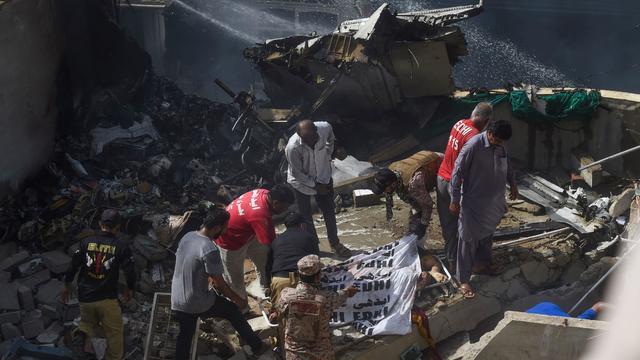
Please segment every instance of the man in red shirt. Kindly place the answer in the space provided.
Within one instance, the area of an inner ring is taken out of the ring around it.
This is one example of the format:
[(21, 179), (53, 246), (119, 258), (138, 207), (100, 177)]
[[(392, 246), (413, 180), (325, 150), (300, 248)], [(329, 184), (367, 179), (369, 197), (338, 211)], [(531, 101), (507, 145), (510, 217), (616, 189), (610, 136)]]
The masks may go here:
[(230, 218), (227, 231), (215, 240), (219, 248), (224, 270), (224, 279), (239, 296), (246, 299), (247, 295), (244, 283), (244, 261), (247, 256), (254, 264), (261, 285), (264, 290), (269, 287), (265, 271), (269, 248), (276, 235), (272, 219), (272, 215), (284, 213), (295, 200), (293, 192), (287, 185), (278, 184), (270, 190), (258, 189), (250, 191), (242, 195), (229, 204), (226, 209), (230, 214)]
[(491, 120), (493, 115), (493, 110), (491, 104), (485, 102), (481, 102), (476, 106), (471, 115), (470, 119), (459, 120), (453, 127), (450, 133), (443, 160), (439, 169), (437, 179), (437, 206), (445, 244), (445, 251), (451, 272), (456, 270), (455, 264), (457, 256), (458, 234), (458, 216), (453, 214), (449, 211), (450, 195), (449, 185), (456, 160), (466, 142), (474, 136), (481, 132)]

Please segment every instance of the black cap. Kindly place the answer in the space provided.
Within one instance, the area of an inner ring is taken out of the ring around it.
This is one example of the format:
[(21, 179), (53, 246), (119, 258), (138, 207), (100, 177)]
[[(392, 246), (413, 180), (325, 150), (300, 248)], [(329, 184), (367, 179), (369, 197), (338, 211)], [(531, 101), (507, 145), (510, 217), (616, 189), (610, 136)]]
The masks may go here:
[(101, 221), (100, 219), (101, 224), (109, 226), (116, 226), (120, 224), (121, 222), (121, 217), (119, 213), (116, 209), (106, 209), (108, 210), (104, 210), (101, 216)]
[(391, 169), (383, 168), (374, 175), (372, 188), (370, 189), (377, 195), (381, 195), (387, 187), (397, 180), (397, 176)]

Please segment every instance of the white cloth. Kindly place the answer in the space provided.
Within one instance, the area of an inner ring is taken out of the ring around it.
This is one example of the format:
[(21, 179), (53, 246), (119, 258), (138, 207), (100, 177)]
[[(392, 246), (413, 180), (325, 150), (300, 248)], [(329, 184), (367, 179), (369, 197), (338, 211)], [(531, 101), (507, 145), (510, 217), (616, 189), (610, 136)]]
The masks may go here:
[(327, 122), (314, 122), (317, 128), (319, 138), (313, 149), (304, 143), (297, 133), (291, 136), (285, 149), (285, 153), (288, 163), (288, 169), (287, 182), (300, 192), (306, 195), (316, 195), (314, 188), (317, 184), (330, 184), (332, 176), (331, 157), (333, 152), (335, 139), (331, 125)]

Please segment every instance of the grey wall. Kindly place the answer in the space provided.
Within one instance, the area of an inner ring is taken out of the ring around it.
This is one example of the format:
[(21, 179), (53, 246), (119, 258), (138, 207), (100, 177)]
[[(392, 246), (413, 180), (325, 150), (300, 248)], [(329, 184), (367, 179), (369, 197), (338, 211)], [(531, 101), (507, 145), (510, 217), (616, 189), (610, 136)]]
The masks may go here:
[(54, 138), (57, 113), (56, 98), (56, 78), (61, 56), (61, 45), (58, 40), (56, 12), (53, 4), (55, 0), (12, 0), (0, 6), (0, 94), (0, 179), (0, 194), (10, 186), (15, 185), (43, 164), (52, 150)]

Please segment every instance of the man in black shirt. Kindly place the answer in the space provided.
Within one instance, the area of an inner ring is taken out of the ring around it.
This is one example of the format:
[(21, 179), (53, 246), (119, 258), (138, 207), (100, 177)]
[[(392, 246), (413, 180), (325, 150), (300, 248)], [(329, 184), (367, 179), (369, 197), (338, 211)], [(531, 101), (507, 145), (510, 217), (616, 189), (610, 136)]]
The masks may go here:
[(126, 303), (130, 300), (136, 277), (132, 254), (126, 243), (116, 237), (121, 222), (121, 218), (117, 210), (109, 209), (102, 213), (100, 224), (101, 230), (82, 241), (79, 248), (73, 256), (71, 268), (65, 276), (65, 287), (62, 293), (62, 301), (67, 303), (71, 292), (71, 283), (78, 272), (78, 296), (81, 318), (79, 329), (85, 336), (85, 352), (93, 352), (90, 340), (96, 328), (100, 328), (107, 339), (106, 360), (122, 360), (124, 350), (123, 325), (121, 311), (118, 301), (118, 286), (119, 272), (122, 267), (126, 276), (127, 287), (124, 291), (123, 299)]
[(297, 262), (304, 256), (313, 254), (318, 255), (319, 251), (318, 242), (316, 238), (307, 228), (308, 225), (304, 217), (298, 213), (291, 213), (285, 219), (286, 231), (280, 235), (272, 242), (267, 264), (267, 274), (271, 275), (270, 286), (272, 303), (275, 304), (278, 299), (281, 290), (287, 287), (295, 287), (297, 280)]

